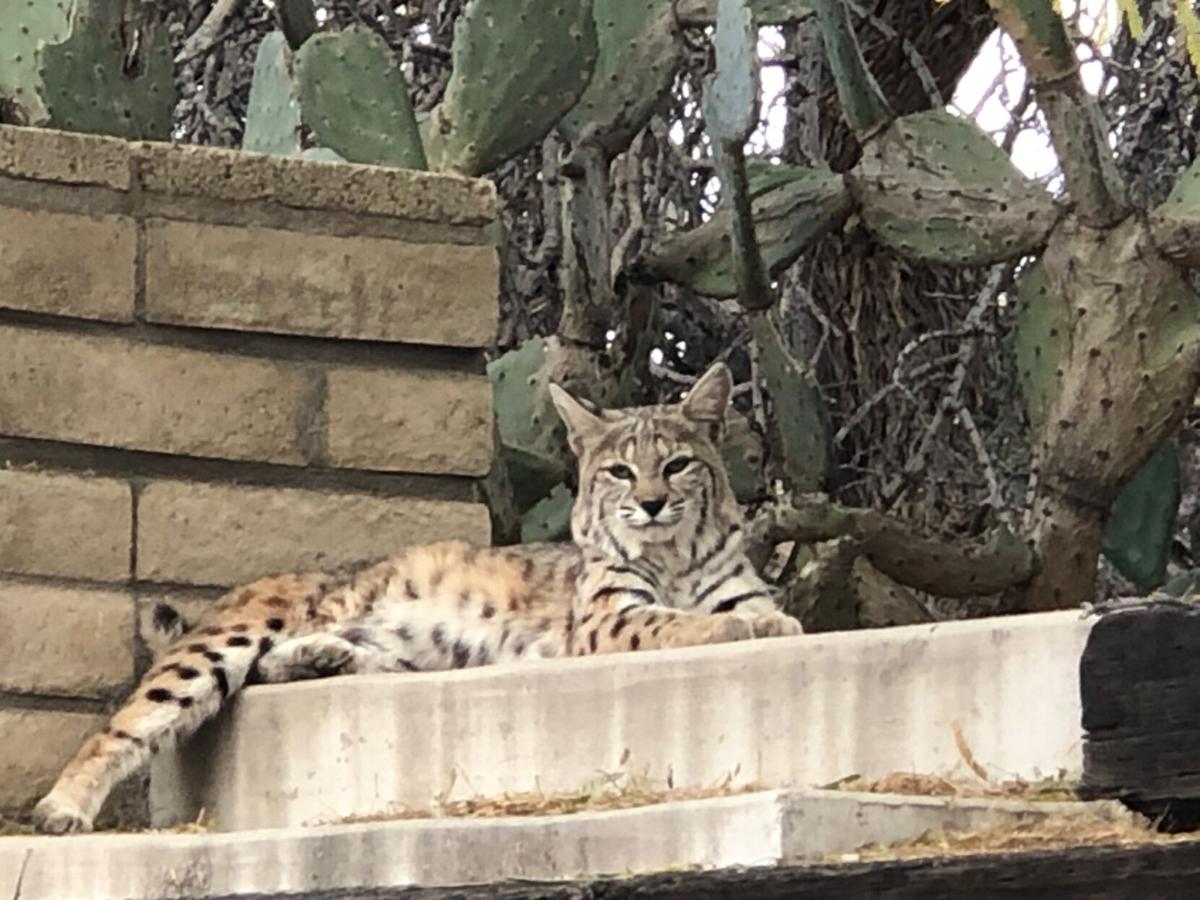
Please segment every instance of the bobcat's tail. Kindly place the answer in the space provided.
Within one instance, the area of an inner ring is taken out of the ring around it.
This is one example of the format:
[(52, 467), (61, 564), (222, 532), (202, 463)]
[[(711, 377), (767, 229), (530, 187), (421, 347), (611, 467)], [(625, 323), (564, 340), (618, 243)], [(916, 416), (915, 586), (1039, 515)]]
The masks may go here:
[(159, 607), (154, 614), (154, 628), (162, 634), (177, 638), (146, 673), (135, 692), (101, 732), (89, 738), (61, 774), (51, 791), (36, 806), (32, 815), (41, 832), (57, 834), (88, 832), (109, 793), (121, 780), (146, 765), (154, 754), (187, 736), (218, 712), (225, 701), (242, 687), (259, 659), (279, 639), (298, 632), (323, 591), (322, 576), (291, 575), (261, 580), (227, 594), (191, 628), (170, 607)]

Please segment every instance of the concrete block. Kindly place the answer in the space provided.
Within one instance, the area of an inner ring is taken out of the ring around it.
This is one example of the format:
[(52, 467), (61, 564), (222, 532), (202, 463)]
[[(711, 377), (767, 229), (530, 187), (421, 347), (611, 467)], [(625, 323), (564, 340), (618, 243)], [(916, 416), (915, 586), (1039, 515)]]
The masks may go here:
[(70, 184), (97, 185), (123, 191), (129, 189), (131, 181), (129, 144), (123, 140), (99, 135), (73, 133), (41, 128), (30, 128), (2, 125), (0, 129), (0, 174), (26, 179)]
[(78, 215), (38, 210), (34, 211), (0, 206), (0, 307), (17, 310), (108, 321), (132, 321), (134, 310), (136, 249), (136, 223), (128, 217), (111, 215)]
[(204, 457), (300, 464), (307, 461), (306, 445), (320, 398), (303, 366), (139, 342), (118, 337), (89, 336), (34, 329), (0, 326), (0, 434)]
[[(855, 774), (876, 778), (897, 770), (951, 775), (963, 766), (954, 733), (956, 723), (980, 763), (1008, 776), (1039, 777), (1081, 769), (1078, 660), (1092, 622), (1073, 611), (886, 629), (763, 640), (729, 645), (494, 667), (448, 673), (352, 677), (249, 689), (178, 755), (161, 755), (152, 780), (152, 814), (160, 823), (190, 819), (201, 805), (227, 830), (285, 826), (404, 808), (426, 809), (453, 784), (455, 796), (574, 791), (601, 772), (629, 768), (683, 787), (705, 787), (732, 776), (735, 783), (809, 788)], [(264, 734), (271, 735), (273, 751), (261, 753)]]
[(125, 692), (131, 685), (133, 670), (134, 603), (128, 593), (0, 581), (0, 682), (0, 690), (107, 699)]
[(126, 581), (131, 577), (132, 505), (130, 486), (122, 480), (50, 473), (41, 471), (0, 470), (0, 571), (26, 575), (42, 575), (105, 581)]
[(280, 572), (321, 570), (391, 555), (407, 544), (454, 538), (490, 544), (490, 520), (484, 504), (308, 490), (157, 481), (146, 486), (138, 498), (138, 579), (150, 581), (229, 586)]
[[(104, 716), (86, 713), (0, 708), (0, 810), (24, 812), (49, 790), (62, 768), (76, 752), (85, 739), (104, 725)], [(8, 871), (4, 850), (4, 839), (0, 837), (0, 882)]]
[(21, 900), (58, 900), (65, 897), (138, 900), (171, 896), (262, 895), (280, 892), (484, 884), (505, 879), (559, 880), (588, 876), (633, 874), (685, 867), (714, 868), (787, 863), (855, 850), (864, 844), (914, 838), (947, 822), (947, 830), (1022, 822), (1052, 814), (1108, 819), (1117, 814), (1107, 805), (1070, 804), (1074, 810), (1050, 809), (1067, 804), (995, 804), (824, 792), (763, 792), (722, 798), (668, 803), (619, 811), (527, 818), (414, 820), (257, 831), (234, 834), (136, 835), (0, 839), (0, 895), (15, 895), (17, 872), (22, 871)]
[(328, 424), (327, 451), (331, 465), (372, 470), (483, 476), (488, 471), (493, 453), (491, 388), (486, 376), (443, 371), (354, 369), (346, 368), (329, 371), (326, 410)]
[(382, 238), (320, 235), (251, 226), (239, 227), (151, 219), (146, 226), (146, 316), (149, 321), (183, 325), (330, 337), (482, 348), (493, 339), (498, 311), (499, 273), (496, 249), (490, 246), (410, 243)]

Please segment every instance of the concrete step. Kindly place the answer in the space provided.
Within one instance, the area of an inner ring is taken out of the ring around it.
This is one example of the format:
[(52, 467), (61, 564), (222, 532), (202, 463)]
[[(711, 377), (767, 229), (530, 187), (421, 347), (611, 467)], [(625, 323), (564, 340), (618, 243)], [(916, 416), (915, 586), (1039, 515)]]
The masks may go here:
[(1038, 803), (860, 794), (838, 791), (771, 791), (605, 812), (526, 818), (410, 820), (228, 833), (95, 835), (63, 838), (0, 838), (0, 896), (34, 900), (141, 900), (309, 890), (483, 884), (506, 879), (556, 879), (607, 874), (615, 875), (693, 867), (711, 868), (803, 862), (850, 852), (868, 844), (884, 844), (915, 838), (927, 831), (969, 831), (1065, 816), (1078, 823), (1126, 821), (1130, 815), (1113, 803)]
[(441, 674), (351, 677), (250, 689), (177, 755), (162, 755), (152, 775), (151, 802), (156, 825), (192, 821), (202, 808), (222, 831), (288, 827), (435, 806), (438, 800), (521, 792), (571, 793), (606, 772), (631, 771), (680, 787), (701, 788), (724, 782), (773, 788), (816, 787), (856, 773), (873, 779), (898, 770), (941, 775), (964, 768), (956, 727), (978, 762), (999, 776), (1031, 778), (1081, 771), (1079, 658), (1093, 621), (1078, 612), (1060, 612), (911, 627), (764, 640), (731, 645), (495, 667)]

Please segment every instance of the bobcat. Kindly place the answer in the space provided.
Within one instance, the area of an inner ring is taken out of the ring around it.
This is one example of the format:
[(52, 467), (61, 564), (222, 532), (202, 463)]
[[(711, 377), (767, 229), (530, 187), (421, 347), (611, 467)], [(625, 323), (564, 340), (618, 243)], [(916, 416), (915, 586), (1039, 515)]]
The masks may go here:
[[(281, 574), (228, 592), (189, 629), (179, 620), (180, 637), (149, 669), (132, 699), (80, 750), (33, 813), (40, 830), (50, 833), (87, 832), (114, 784), (146, 763), (160, 748), (193, 732), (245, 683), (289, 681), (340, 674), (446, 670), (533, 658), (572, 656), (706, 644), (801, 633), (800, 622), (776, 610), (769, 588), (746, 558), (740, 515), (717, 449), (732, 388), (729, 370), (719, 363), (703, 374), (680, 404), (595, 412), (555, 385), (551, 397), (567, 428), (569, 445), (579, 461), (579, 495), (571, 516), (573, 543), (483, 548), (456, 541), (413, 547), (377, 564), (337, 574)], [(164, 606), (164, 624), (175, 617)]]

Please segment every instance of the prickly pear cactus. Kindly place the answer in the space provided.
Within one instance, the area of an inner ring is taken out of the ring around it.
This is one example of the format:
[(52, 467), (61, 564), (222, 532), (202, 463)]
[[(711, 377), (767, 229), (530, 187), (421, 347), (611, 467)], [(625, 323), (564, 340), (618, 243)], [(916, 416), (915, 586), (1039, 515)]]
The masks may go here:
[(1103, 553), (1119, 571), (1142, 591), (1149, 591), (1161, 585), (1165, 578), (1177, 512), (1181, 496), (1181, 468), (1177, 444), (1172, 440), (1164, 443), (1126, 486), (1112, 506), (1103, 544)]
[(757, 124), (759, 101), (759, 75), (757, 53), (757, 32), (748, 6), (741, 0), (718, 0), (713, 45), (716, 58), (715, 72), (705, 80), (702, 106), (705, 123), (719, 156), (743, 145)]
[(68, 35), (71, 5), (70, 0), (0, 0), (0, 101), (6, 106), (7, 116), (19, 124), (36, 125), (48, 121), (48, 114), (40, 94), (41, 82), (35, 54), (40, 42), (52, 43), (63, 40)]
[(739, 412), (731, 408), (727, 414), (726, 434), (720, 450), (730, 483), (739, 502), (746, 503), (766, 496), (766, 482), (763, 470), (764, 455), (762, 438), (753, 428), (748, 419)]
[(598, 42), (598, 55), (592, 77), (578, 103), (560, 120), (559, 129), (572, 144), (586, 140), (602, 148), (611, 157), (624, 151), (668, 92), (674, 81), (681, 46), (672, 0), (593, 0)]
[(515, 490), (518, 509), (528, 510), (567, 477), (570, 463), (564, 456), (565, 430), (549, 398), (545, 377), (547, 345), (545, 339), (535, 338), (501, 356), (488, 365), (488, 374), (492, 384), (494, 406), (500, 433), (502, 457), (509, 469), (509, 476)]
[(539, 501), (521, 516), (521, 543), (562, 541), (570, 538), (570, 518), (575, 496), (562, 484), (556, 484), (548, 496)]
[(312, 161), (331, 163), (346, 163), (347, 160), (331, 149), (324, 147), (314, 147), (305, 150), (300, 154), (301, 158)]
[(893, 113), (878, 84), (866, 65), (845, 0), (812, 0), (809, 4), (815, 13), (830, 70), (833, 76), (846, 121), (860, 137), (865, 137), (892, 118)]
[(1058, 298), (1051, 296), (1045, 267), (1039, 262), (1027, 269), (1016, 282), (1017, 320), (1014, 340), (1016, 361), (1032, 429), (1035, 433), (1040, 429), (1057, 389), (1063, 344), (1069, 334), (1070, 322), (1066, 307)]
[[(845, 219), (851, 208), (851, 200), (841, 177), (826, 169), (773, 165), (757, 160), (747, 160), (751, 209), (757, 241), (768, 273), (775, 276), (784, 270), (809, 246)], [(656, 247), (644, 263), (648, 275), (682, 284), (701, 294), (722, 298), (735, 297), (737, 292), (729, 234), (731, 226), (729, 209), (721, 208), (704, 224), (687, 232), (671, 235)]]
[(130, 71), (122, 28), (123, 4), (104, 0), (77, 0), (68, 37), (58, 42), (41, 44), (37, 55), (42, 97), (50, 126), (65, 130), (104, 134), (131, 139), (167, 140), (171, 135), (172, 112), (176, 101), (173, 59), (167, 30), (149, 14), (138, 44), (136, 66)]
[(542, 140), (584, 94), (599, 53), (591, 0), (469, 0), (456, 24), (452, 50), (452, 72), (442, 101), (432, 112), (425, 149), (432, 169), (481, 176)]
[(813, 375), (786, 350), (782, 337), (764, 314), (751, 317), (751, 327), (758, 353), (759, 367), (769, 392), (778, 434), (781, 473), (792, 490), (801, 493), (818, 491), (824, 489), (832, 456), (829, 440), (828, 420), (824, 399)]
[[(1101, 551), (1121, 573), (1144, 592), (1158, 586), (1164, 579), (1181, 491), (1181, 474), (1178, 450), (1173, 441), (1166, 441), (1123, 488), (1111, 507)], [(1064, 355), (1071, 329), (1070, 312), (1062, 299), (1054, 294), (1044, 266), (1039, 262), (1023, 273), (1017, 284), (1018, 307), (1014, 349), (1032, 431), (1040, 434), (1059, 390)]]
[[(262, 41), (257, 55), (247, 111), (243, 150), (281, 155), (297, 155), (325, 161), (342, 161), (425, 169), (425, 157), (405, 80), (385, 42), (366, 27), (352, 26), (340, 32), (326, 32), (311, 36), (295, 54), (289, 49), (283, 32), (272, 32)], [(317, 146), (304, 149), (301, 136), (306, 132)]]
[(1023, 175), (1004, 152), (974, 124), (943, 111), (929, 111), (902, 117), (866, 144), (860, 165), (849, 175), (861, 203), (863, 222), (880, 240), (901, 254), (946, 264), (969, 265), (992, 263), (1019, 257), (1044, 242), (1058, 215), (1050, 195)]
[(332, 149), (347, 161), (425, 170), (426, 160), (410, 99), (408, 86), (392, 53), (382, 38), (364, 26), (353, 25), (339, 32), (324, 32), (309, 38), (295, 54), (293, 72), (302, 120), (318, 145)]
[[(750, 0), (750, 5), (756, 23), (761, 26), (788, 24), (811, 15), (813, 5), (807, 0)], [(700, 25), (712, 23), (716, 16), (717, 0), (675, 0), (675, 12), (679, 21), (687, 25)]]
[(246, 114), (243, 142), (243, 150), (285, 156), (297, 155), (301, 150), (301, 119), (299, 103), (294, 94), (291, 70), (291, 57), (283, 33), (276, 31), (267, 35), (260, 44), (256, 57)]

